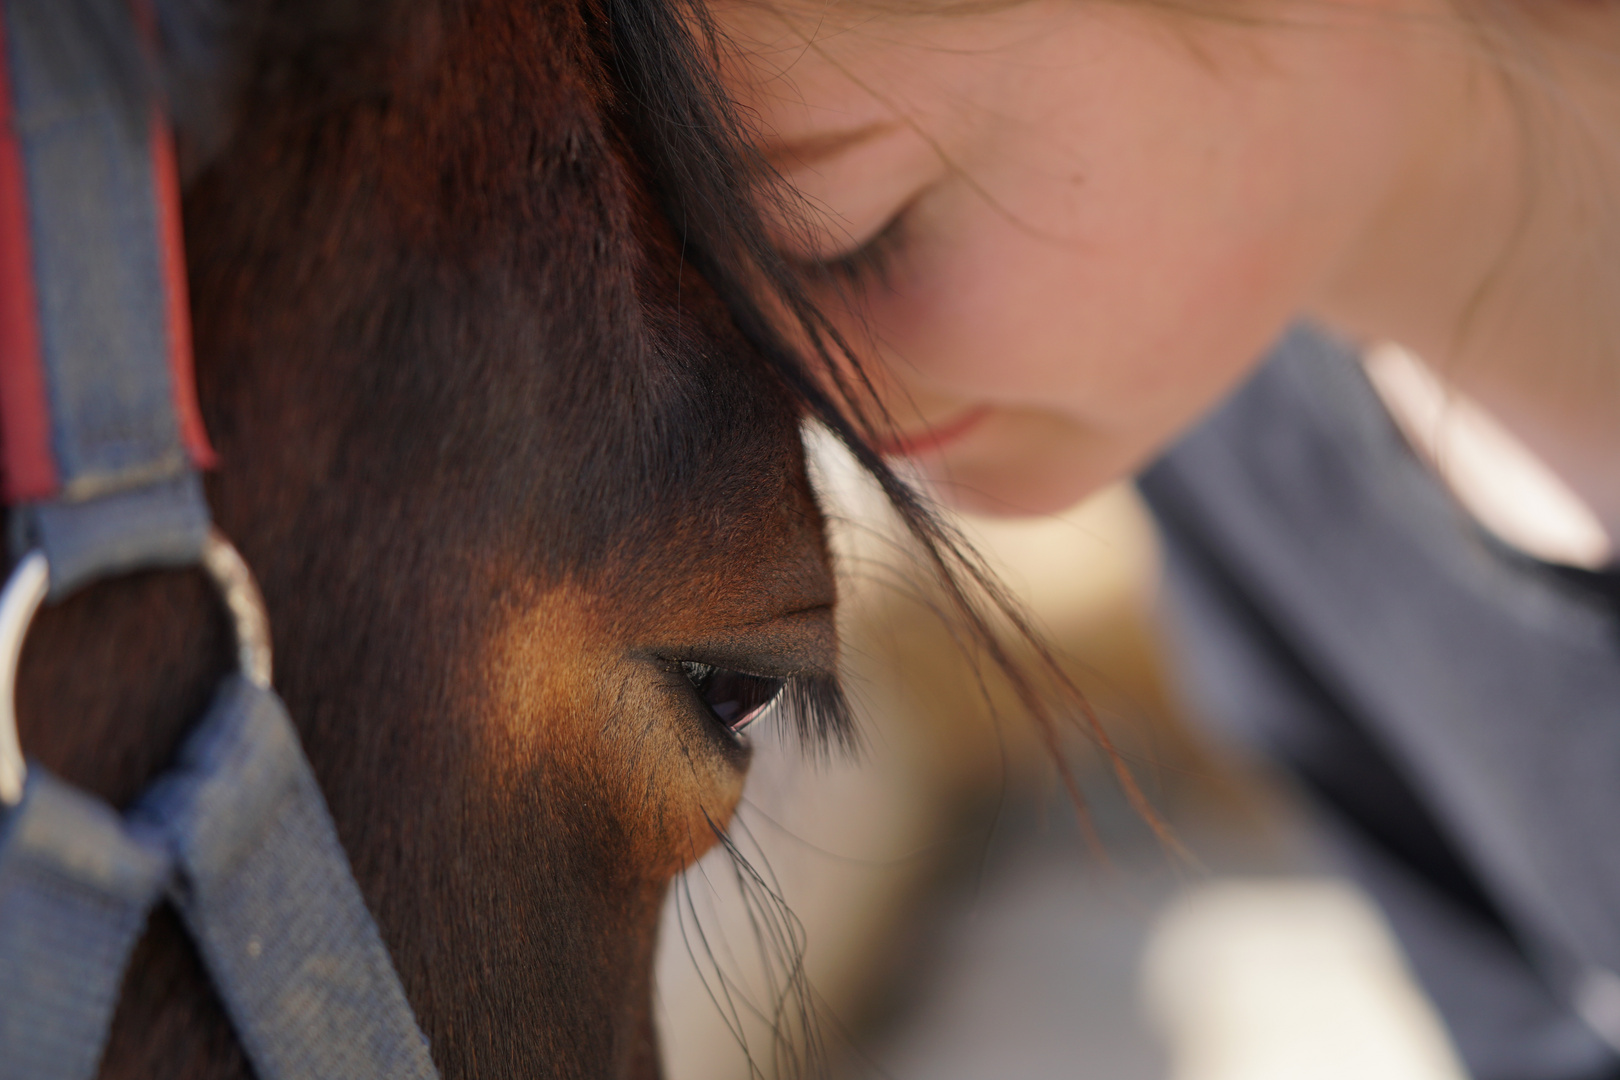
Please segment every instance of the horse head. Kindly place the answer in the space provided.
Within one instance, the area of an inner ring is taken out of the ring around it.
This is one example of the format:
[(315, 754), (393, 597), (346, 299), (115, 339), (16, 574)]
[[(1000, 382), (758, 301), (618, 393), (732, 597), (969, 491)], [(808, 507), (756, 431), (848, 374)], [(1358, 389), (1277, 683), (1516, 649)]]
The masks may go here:
[[(220, 462), (206, 484), (215, 519), (259, 577), (272, 626), (277, 679), (360, 885), (443, 1076), (657, 1076), (650, 970), (660, 903), (670, 878), (716, 841), (739, 800), (749, 747), (737, 728), (777, 698), (807, 731), (847, 739), (849, 720), (836, 687), (832, 572), (798, 434), (816, 382), (774, 350), (754, 302), (699, 219), (725, 197), (727, 134), (684, 123), (708, 92), (691, 19), (659, 0), (473, 0), (357, 5), (288, 0), (263, 4), (172, 4), (176, 20), (217, 18), (229, 102), (177, 97), (186, 170), (184, 221), (201, 408)], [(121, 806), (164, 767), (230, 661), (229, 631), (201, 574), (151, 571), (103, 582), (41, 612), (25, 649), (17, 703), (23, 746), (58, 775)], [(249, 1068), (174, 913), (160, 908), (133, 955), (103, 1065), (103, 1076), (236, 1077)]]

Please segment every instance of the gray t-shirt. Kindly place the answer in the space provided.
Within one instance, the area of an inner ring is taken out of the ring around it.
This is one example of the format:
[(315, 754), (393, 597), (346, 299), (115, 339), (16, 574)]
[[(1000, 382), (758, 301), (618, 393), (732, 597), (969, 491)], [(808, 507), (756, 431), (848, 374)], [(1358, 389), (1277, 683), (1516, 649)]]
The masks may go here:
[(1347, 347), (1308, 327), (1291, 330), (1255, 378), (1139, 479), (1164, 535), (1173, 629), (1191, 701), (1200, 712), (1269, 752), (1296, 775), (1359, 878), (1382, 904), (1470, 1070), (1482, 1080), (1592, 1080), (1620, 1074), (1620, 834), (1620, 605), (1615, 576), (1551, 568), (1499, 544), (1474, 523), (1405, 443)]

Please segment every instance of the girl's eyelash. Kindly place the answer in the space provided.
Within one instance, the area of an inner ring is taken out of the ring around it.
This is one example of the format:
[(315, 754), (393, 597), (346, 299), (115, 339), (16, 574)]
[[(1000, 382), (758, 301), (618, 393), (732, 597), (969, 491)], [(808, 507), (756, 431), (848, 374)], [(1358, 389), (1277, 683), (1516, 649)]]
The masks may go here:
[(849, 288), (860, 289), (873, 285), (889, 286), (894, 263), (904, 240), (904, 211), (898, 213), (869, 240), (851, 251), (833, 258), (808, 262), (805, 268), (813, 274), (829, 278)]

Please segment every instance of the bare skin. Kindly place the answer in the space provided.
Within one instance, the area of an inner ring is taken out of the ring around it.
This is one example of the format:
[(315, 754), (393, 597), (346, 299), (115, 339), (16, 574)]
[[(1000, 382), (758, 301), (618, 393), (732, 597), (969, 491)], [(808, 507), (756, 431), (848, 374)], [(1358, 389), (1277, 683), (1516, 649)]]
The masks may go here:
[(1036, 0), (995, 11), (944, 13), (728, 3), (714, 10), (739, 49), (728, 79), (757, 117), (760, 145), (808, 203), (809, 231), (781, 224), (781, 245), (800, 260), (873, 266), (851, 279), (842, 322), (880, 364), (900, 441), (954, 502), (986, 512), (1050, 511), (1136, 468), (1234, 388), (1290, 319), (1310, 314), (1358, 340), (1397, 340), (1503, 421), (1592, 507), (1613, 537), (1620, 527), (1620, 389), (1620, 306), (1612, 302), (1617, 275), (1603, 257), (1620, 248), (1620, 226), (1602, 195), (1615, 189), (1616, 162), (1602, 134), (1620, 122), (1620, 78), (1605, 64), (1620, 18), (1609, 5), (1557, 6), (1495, 46), (1483, 44), (1447, 0), (1288, 1), (1215, 9), (1226, 21), (1123, 5)]

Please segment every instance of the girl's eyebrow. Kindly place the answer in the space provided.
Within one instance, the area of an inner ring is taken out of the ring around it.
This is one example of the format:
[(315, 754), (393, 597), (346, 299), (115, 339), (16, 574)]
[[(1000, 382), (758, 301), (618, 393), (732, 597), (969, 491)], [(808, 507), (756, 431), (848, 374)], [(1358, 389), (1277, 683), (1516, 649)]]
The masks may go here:
[(883, 136), (901, 127), (901, 122), (892, 120), (876, 122), (847, 130), (819, 133), (794, 140), (766, 142), (761, 149), (768, 163), (776, 168), (812, 165), (838, 155), (853, 147)]

